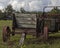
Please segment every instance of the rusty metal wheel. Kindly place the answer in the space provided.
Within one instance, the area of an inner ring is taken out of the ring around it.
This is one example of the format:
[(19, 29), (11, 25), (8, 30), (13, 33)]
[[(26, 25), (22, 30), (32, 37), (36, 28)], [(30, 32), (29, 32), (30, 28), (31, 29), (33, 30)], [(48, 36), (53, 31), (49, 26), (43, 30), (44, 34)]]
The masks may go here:
[(2, 34), (3, 36), (3, 42), (6, 42), (9, 38), (10, 40), (10, 34), (11, 30), (10, 30), (9, 26), (5, 26), (4, 25)]

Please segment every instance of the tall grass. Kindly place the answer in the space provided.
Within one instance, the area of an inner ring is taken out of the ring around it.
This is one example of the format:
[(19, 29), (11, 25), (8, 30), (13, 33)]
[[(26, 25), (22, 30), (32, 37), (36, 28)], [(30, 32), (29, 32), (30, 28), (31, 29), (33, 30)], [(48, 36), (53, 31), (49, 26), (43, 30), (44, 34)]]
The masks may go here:
[[(27, 39), (25, 41), (24, 46), (23, 44), (22, 48), (60, 48), (60, 33), (57, 33), (53, 34), (49, 34), (49, 36), (58, 37), (56, 38), (48, 38), (50, 39), (46, 42), (41, 41), (38, 39), (37, 39), (30, 35), (27, 35)], [(9, 43), (4, 43), (2, 40), (2, 30), (3, 26), (8, 25), (6, 26), (10, 26), (11, 29), (12, 25), (12, 21), (10, 20), (0, 20), (0, 48), (16, 48), (17, 44), (18, 45), (20, 37), (20, 35), (18, 35), (12, 36), (11, 34), (10, 41)]]

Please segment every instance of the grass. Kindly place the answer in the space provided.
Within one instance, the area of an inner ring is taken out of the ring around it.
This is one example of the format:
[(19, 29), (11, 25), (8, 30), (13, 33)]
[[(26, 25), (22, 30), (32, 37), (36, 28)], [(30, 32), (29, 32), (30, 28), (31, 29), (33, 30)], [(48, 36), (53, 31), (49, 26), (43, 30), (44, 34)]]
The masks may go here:
[(0, 48), (7, 48), (7, 44), (5, 43), (3, 43), (2, 38), (2, 30), (3, 26), (8, 25), (6, 26), (11, 26), (11, 21), (5, 20), (7, 21), (1, 20), (0, 21)]
[[(53, 34), (49, 34), (49, 36), (54, 36), (51, 38), (49, 38), (47, 42), (44, 42), (39, 39), (37, 39), (34, 37), (30, 35), (27, 35), (27, 39), (25, 39), (25, 42), (23, 47), (21, 48), (60, 48), (60, 33), (57, 33)], [(0, 48), (16, 48), (16, 47), (18, 44), (20, 39), (20, 35), (18, 35), (12, 36), (11, 34), (10, 41), (5, 43), (2, 41), (2, 30), (3, 26), (7, 25), (8, 27), (9, 25), (11, 29), (12, 25), (12, 21), (10, 20), (0, 20)], [(55, 38), (54, 39), (54, 37), (55, 37)]]

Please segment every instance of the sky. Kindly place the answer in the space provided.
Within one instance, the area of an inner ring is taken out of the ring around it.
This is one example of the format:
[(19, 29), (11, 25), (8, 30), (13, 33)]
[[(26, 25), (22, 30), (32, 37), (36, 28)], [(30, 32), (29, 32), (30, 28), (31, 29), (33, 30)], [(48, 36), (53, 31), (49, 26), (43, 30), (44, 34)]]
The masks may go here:
[[(7, 5), (11, 4), (13, 8), (14, 9), (19, 11), (22, 6), (26, 11), (39, 11), (43, 10), (43, 7), (46, 6), (52, 6), (50, 5), (55, 6), (55, 5), (58, 6), (60, 5), (60, 0), (0, 0), (0, 8), (1, 10), (5, 8), (6, 6), (7, 8)], [(47, 10), (49, 10), (48, 8)]]

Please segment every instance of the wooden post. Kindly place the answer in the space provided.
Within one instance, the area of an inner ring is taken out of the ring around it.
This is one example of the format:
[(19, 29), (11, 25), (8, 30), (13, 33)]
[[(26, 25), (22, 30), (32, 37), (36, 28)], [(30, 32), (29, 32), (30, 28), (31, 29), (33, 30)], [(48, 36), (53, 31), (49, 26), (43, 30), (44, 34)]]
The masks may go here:
[(39, 19), (39, 15), (35, 15), (37, 16), (36, 28), (36, 37), (38, 38), (39, 37), (40, 25)]
[(12, 36), (16, 35), (15, 34), (15, 27), (12, 27)]
[(22, 33), (21, 38), (20, 38), (18, 46), (22, 47), (24, 43), (25, 35), (25, 33)]
[(48, 38), (48, 27), (46, 25), (44, 28), (44, 40), (47, 40)]
[(26, 38), (27, 33), (25, 32), (24, 31), (25, 36), (24, 37), (25, 40)]

